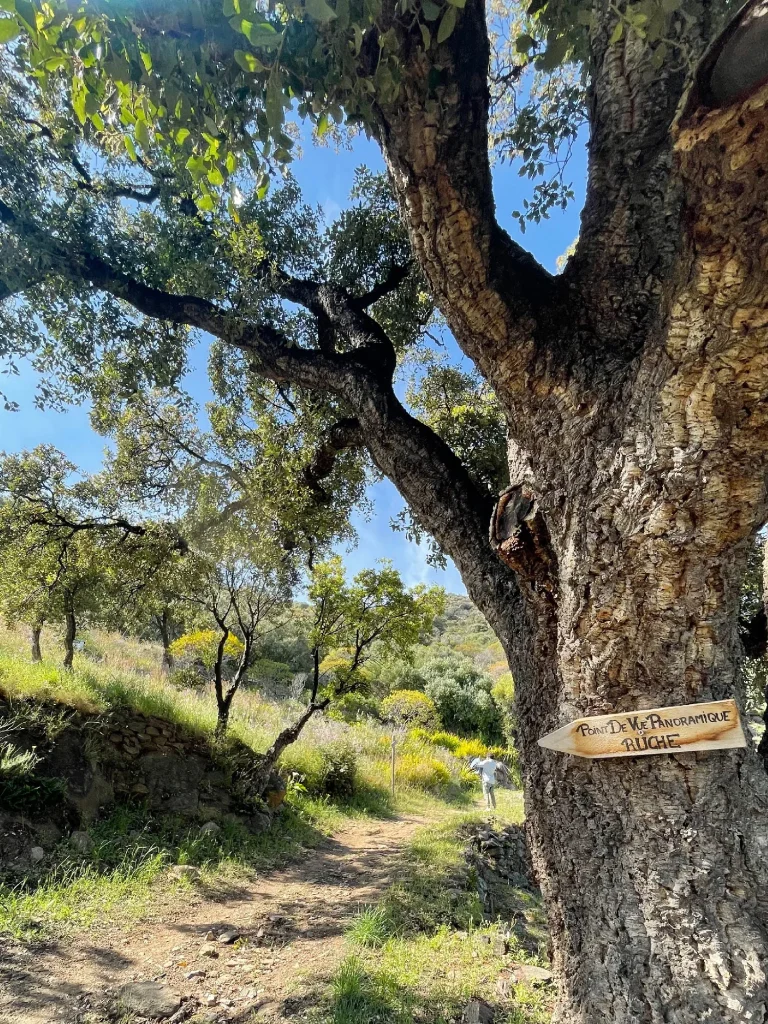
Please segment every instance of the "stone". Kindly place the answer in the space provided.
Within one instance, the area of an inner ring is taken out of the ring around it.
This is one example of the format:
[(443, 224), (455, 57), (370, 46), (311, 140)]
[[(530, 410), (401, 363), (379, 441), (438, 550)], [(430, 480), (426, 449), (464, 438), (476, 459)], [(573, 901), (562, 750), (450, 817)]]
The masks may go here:
[(199, 789), (205, 772), (206, 762), (199, 757), (190, 755), (181, 747), (181, 757), (172, 752), (170, 746), (165, 746), (162, 752), (146, 752), (140, 757), (138, 764), (149, 790), (149, 804), (152, 809), (166, 813), (186, 815), (198, 815), (200, 799)]
[(40, 863), (45, 857), (45, 852), (43, 848), (38, 846), (30, 848), (30, 858), (33, 863)]
[(218, 997), (214, 994), (210, 993), (203, 996), (203, 1001), (204, 1005), (211, 1006), (215, 1006), (218, 1002)]
[(553, 974), (549, 970), (532, 965), (519, 964), (512, 967), (512, 974), (517, 982), (532, 985), (547, 984), (553, 980)]
[(93, 852), (94, 844), (92, 839), (86, 831), (75, 831), (69, 837), (69, 844), (82, 855), (89, 855)]
[(200, 829), (200, 835), (209, 835), (216, 834), (220, 832), (220, 826), (216, 822), (212, 821), (207, 821)]
[(213, 959), (219, 956), (217, 945), (211, 942), (205, 942), (200, 948), (199, 955), (211, 958)]
[(210, 929), (206, 934), (205, 939), (206, 942), (212, 942), (216, 941), (216, 934), (214, 930)]
[(194, 881), (198, 880), (200, 876), (200, 872), (198, 868), (192, 865), (180, 864), (172, 866), (170, 870), (172, 877), (179, 879), (186, 879), (190, 881)]
[(217, 940), (219, 944), (226, 945), (233, 944), (240, 936), (240, 932), (236, 929), (228, 929), (219, 933)]
[(511, 968), (504, 970), (498, 978), (496, 987), (498, 996), (502, 999), (508, 1000), (514, 996), (514, 986), (521, 983), (533, 987), (551, 982), (553, 978), (552, 972), (532, 965), (520, 964), (514, 964)]
[(203, 970), (193, 970), (185, 974), (185, 979), (188, 980), (201, 979), (206, 976), (207, 972)]
[(137, 982), (124, 985), (117, 991), (117, 1001), (121, 1008), (153, 1020), (164, 1019), (175, 1013), (181, 1005), (181, 999), (167, 987), (157, 982)]
[(131, 793), (138, 795), (149, 795), (149, 788), (145, 785), (141, 783), (137, 783), (131, 786)]
[(497, 935), (493, 944), (494, 953), (498, 956), (505, 956), (509, 951), (509, 943), (507, 937), (503, 935)]
[(492, 1007), (482, 999), (472, 999), (465, 1008), (462, 1017), (463, 1024), (493, 1024), (494, 1018), (494, 1012)]

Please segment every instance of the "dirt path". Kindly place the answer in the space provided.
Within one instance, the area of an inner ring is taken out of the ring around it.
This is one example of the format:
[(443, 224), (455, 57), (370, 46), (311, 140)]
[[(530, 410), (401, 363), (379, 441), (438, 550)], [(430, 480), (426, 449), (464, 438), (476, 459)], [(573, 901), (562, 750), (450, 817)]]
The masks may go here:
[[(206, 1009), (210, 1021), (277, 1020), (301, 1020), (331, 977), (344, 952), (343, 933), (361, 905), (374, 901), (395, 878), (405, 845), (424, 820), (411, 816), (391, 820), (355, 822), (291, 867), (234, 885), (226, 882), (212, 891), (197, 882), (187, 895), (160, 901), (149, 919), (125, 932), (116, 926), (85, 932), (42, 947), (17, 946), (0, 954), (0, 1024), (95, 1024), (105, 1019), (116, 988), (131, 982), (159, 981), (184, 1002), (181, 1007)], [(219, 934), (231, 927), (246, 941), (230, 945), (205, 943), (208, 932)], [(213, 959), (202, 952), (204, 945), (217, 954)]]

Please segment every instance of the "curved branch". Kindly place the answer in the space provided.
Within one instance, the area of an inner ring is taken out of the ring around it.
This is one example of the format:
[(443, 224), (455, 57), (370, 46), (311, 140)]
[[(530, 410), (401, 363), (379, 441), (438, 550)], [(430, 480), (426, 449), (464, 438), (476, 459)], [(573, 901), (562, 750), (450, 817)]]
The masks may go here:
[(353, 418), (348, 418), (335, 424), (327, 430), (310, 463), (304, 468), (302, 476), (305, 484), (312, 492), (315, 500), (318, 504), (328, 504), (332, 497), (322, 483), (333, 471), (338, 455), (343, 451), (352, 448), (364, 446), (364, 440), (359, 421)]
[(376, 302), (398, 288), (408, 276), (412, 269), (412, 264), (398, 265), (393, 266), (385, 278), (365, 294), (352, 300), (353, 307), (360, 310), (367, 309)]

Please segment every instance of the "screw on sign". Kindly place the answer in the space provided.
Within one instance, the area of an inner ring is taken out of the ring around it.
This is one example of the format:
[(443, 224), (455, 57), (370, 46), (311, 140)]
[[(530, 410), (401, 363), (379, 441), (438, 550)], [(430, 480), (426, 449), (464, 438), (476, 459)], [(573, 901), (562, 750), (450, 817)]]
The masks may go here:
[(738, 709), (733, 700), (721, 701), (621, 713), (578, 719), (537, 740), (542, 747), (587, 758), (621, 757), (746, 747), (746, 740), (740, 721)]

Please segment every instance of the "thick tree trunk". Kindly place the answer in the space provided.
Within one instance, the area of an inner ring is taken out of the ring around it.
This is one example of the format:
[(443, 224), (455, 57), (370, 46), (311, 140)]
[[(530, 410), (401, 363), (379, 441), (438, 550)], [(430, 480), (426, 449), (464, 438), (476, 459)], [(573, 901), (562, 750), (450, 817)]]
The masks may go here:
[(33, 624), (30, 631), (31, 649), (31, 659), (33, 663), (38, 663), (42, 662), (41, 640), (42, 626), (42, 622), (38, 622)]
[[(675, 593), (660, 591), (652, 576), (645, 587), (622, 563), (619, 551), (609, 573), (614, 608), (601, 601), (582, 604), (573, 627), (547, 629), (542, 615), (525, 664), (516, 645), (509, 650), (515, 677), (528, 820), (534, 860), (549, 910), (555, 971), (562, 984), (556, 1020), (568, 1024), (636, 1024), (694, 1024), (764, 1020), (768, 1001), (766, 966), (768, 959), (768, 779), (753, 750), (589, 761), (542, 749), (536, 742), (542, 735), (580, 715), (716, 699), (734, 694), (737, 650), (729, 605), (735, 604), (735, 586), (726, 587), (707, 557), (690, 566), (682, 577), (670, 566)], [(701, 600), (708, 610), (704, 619), (696, 612)], [(600, 573), (586, 573), (605, 585)]]
[(63, 664), (64, 668), (68, 671), (72, 671), (74, 655), (74, 643), (76, 638), (77, 626), (74, 606), (71, 598), (67, 597), (65, 616), (65, 633), (64, 637), (65, 653)]

